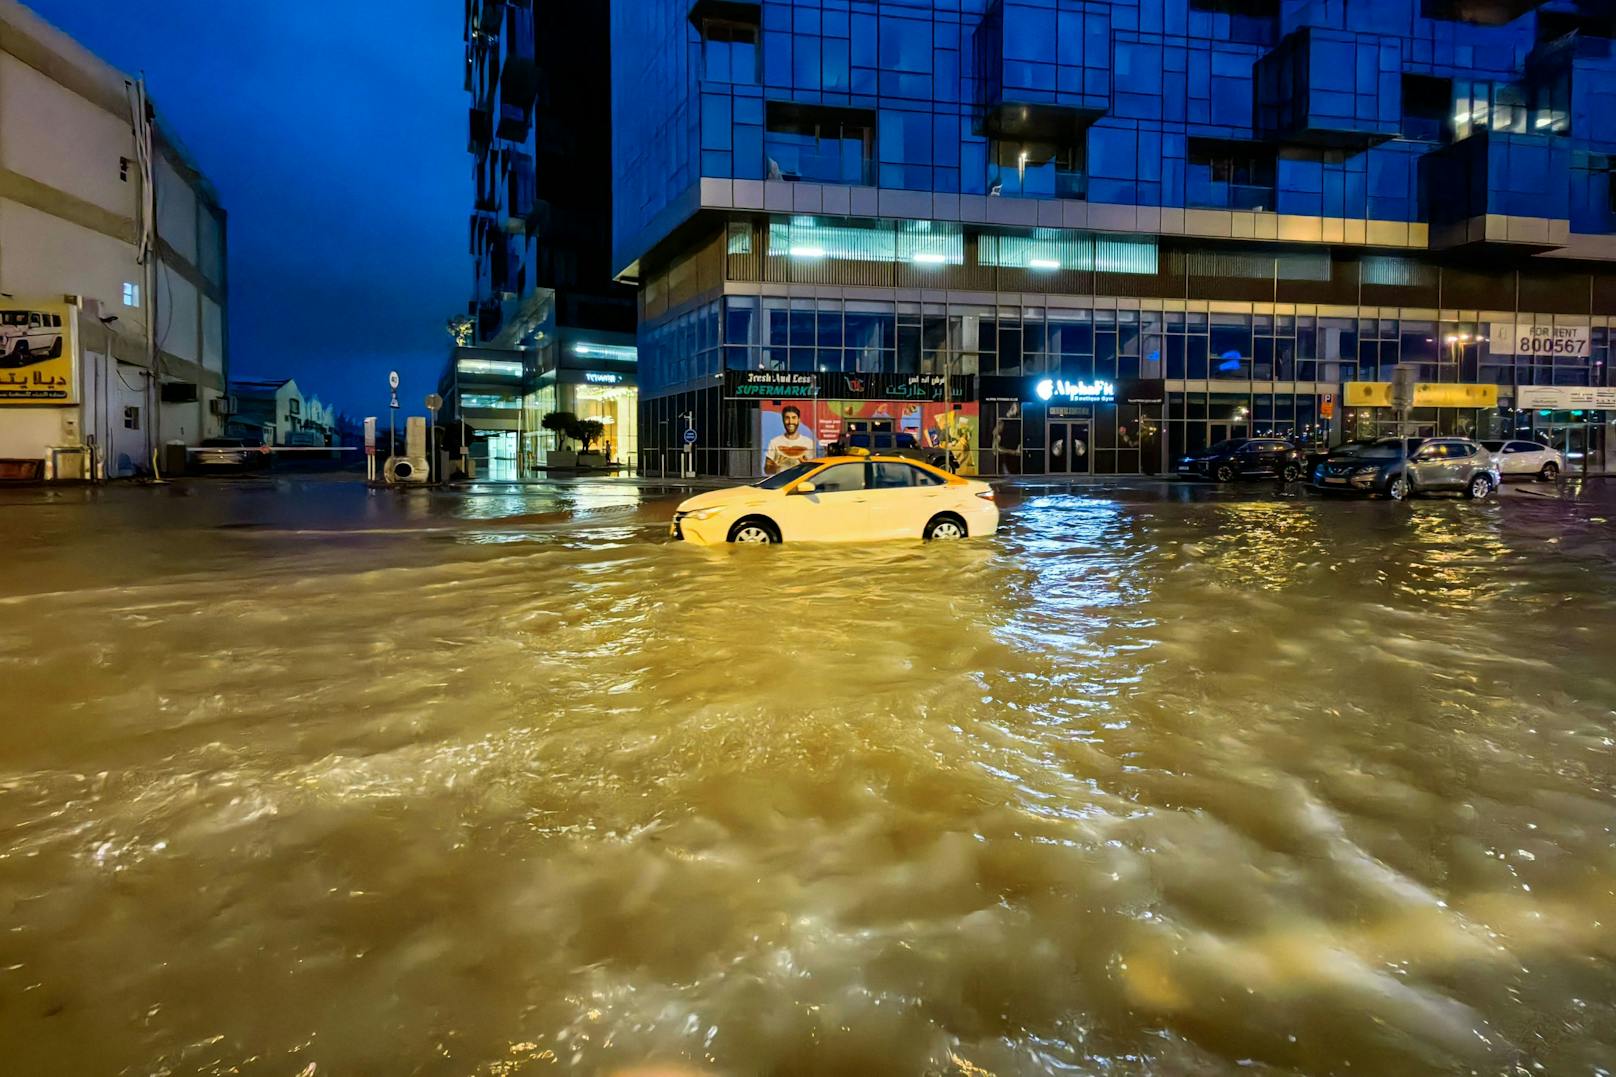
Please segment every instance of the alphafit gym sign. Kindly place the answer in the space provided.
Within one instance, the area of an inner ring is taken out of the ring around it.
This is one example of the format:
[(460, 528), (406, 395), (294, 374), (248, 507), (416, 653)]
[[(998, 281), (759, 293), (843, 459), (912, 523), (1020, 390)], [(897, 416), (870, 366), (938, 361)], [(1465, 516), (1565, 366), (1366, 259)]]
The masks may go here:
[(1034, 390), (1038, 399), (1046, 402), (1069, 403), (1114, 403), (1116, 399), (1115, 385), (1111, 382), (1102, 380), (1088, 381), (1044, 378), (1036, 383)]

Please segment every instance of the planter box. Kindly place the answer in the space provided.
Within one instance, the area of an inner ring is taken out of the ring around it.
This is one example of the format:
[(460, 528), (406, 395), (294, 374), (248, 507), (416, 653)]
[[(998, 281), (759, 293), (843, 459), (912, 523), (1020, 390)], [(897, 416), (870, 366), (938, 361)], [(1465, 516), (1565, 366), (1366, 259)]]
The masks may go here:
[(546, 469), (576, 469), (579, 465), (579, 454), (574, 452), (556, 450), (552, 450), (547, 453), (546, 464)]
[(604, 469), (611, 467), (611, 461), (602, 453), (594, 452), (578, 453), (577, 460), (577, 468)]

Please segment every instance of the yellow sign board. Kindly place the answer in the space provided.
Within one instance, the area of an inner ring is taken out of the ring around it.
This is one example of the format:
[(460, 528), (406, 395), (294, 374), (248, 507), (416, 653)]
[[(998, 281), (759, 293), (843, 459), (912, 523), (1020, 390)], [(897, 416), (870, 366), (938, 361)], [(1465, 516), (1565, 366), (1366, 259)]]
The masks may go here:
[(0, 297), (0, 406), (25, 405), (69, 405), (77, 403), (75, 311), (64, 303), (27, 301)]
[[(1432, 383), (1416, 383), (1413, 407), (1495, 408), (1498, 402), (1498, 387), (1492, 384)], [(1346, 382), (1343, 401), (1347, 407), (1392, 407), (1391, 382)]]

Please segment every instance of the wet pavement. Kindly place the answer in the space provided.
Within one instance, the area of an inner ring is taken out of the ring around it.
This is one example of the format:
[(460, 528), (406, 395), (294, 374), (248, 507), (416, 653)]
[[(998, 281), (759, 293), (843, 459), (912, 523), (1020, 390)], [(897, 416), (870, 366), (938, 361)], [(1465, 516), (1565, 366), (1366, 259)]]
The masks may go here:
[(1142, 481), (1008, 490), (1002, 535), (959, 545), (698, 550), (663, 540), (678, 488), (608, 480), (428, 493), (303, 478), (0, 493), (0, 680), (9, 699), (0, 731), (0, 1072), (26, 1074), (505, 1074), (676, 1066), (697, 1073), (1606, 1073), (1616, 1058), (1616, 485), (1516, 486), (1494, 501), (1344, 502), (1262, 484), (1226, 490)]

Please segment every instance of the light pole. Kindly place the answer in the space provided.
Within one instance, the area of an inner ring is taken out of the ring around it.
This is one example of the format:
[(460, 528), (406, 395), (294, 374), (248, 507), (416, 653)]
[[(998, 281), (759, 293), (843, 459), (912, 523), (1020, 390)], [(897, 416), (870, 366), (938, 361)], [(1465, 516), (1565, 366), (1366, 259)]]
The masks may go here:
[(427, 394), (424, 403), (429, 412), (429, 439), (428, 480), (429, 484), (434, 482), (434, 474), (436, 470), (436, 416), (443, 403), (442, 397), (436, 393)]

